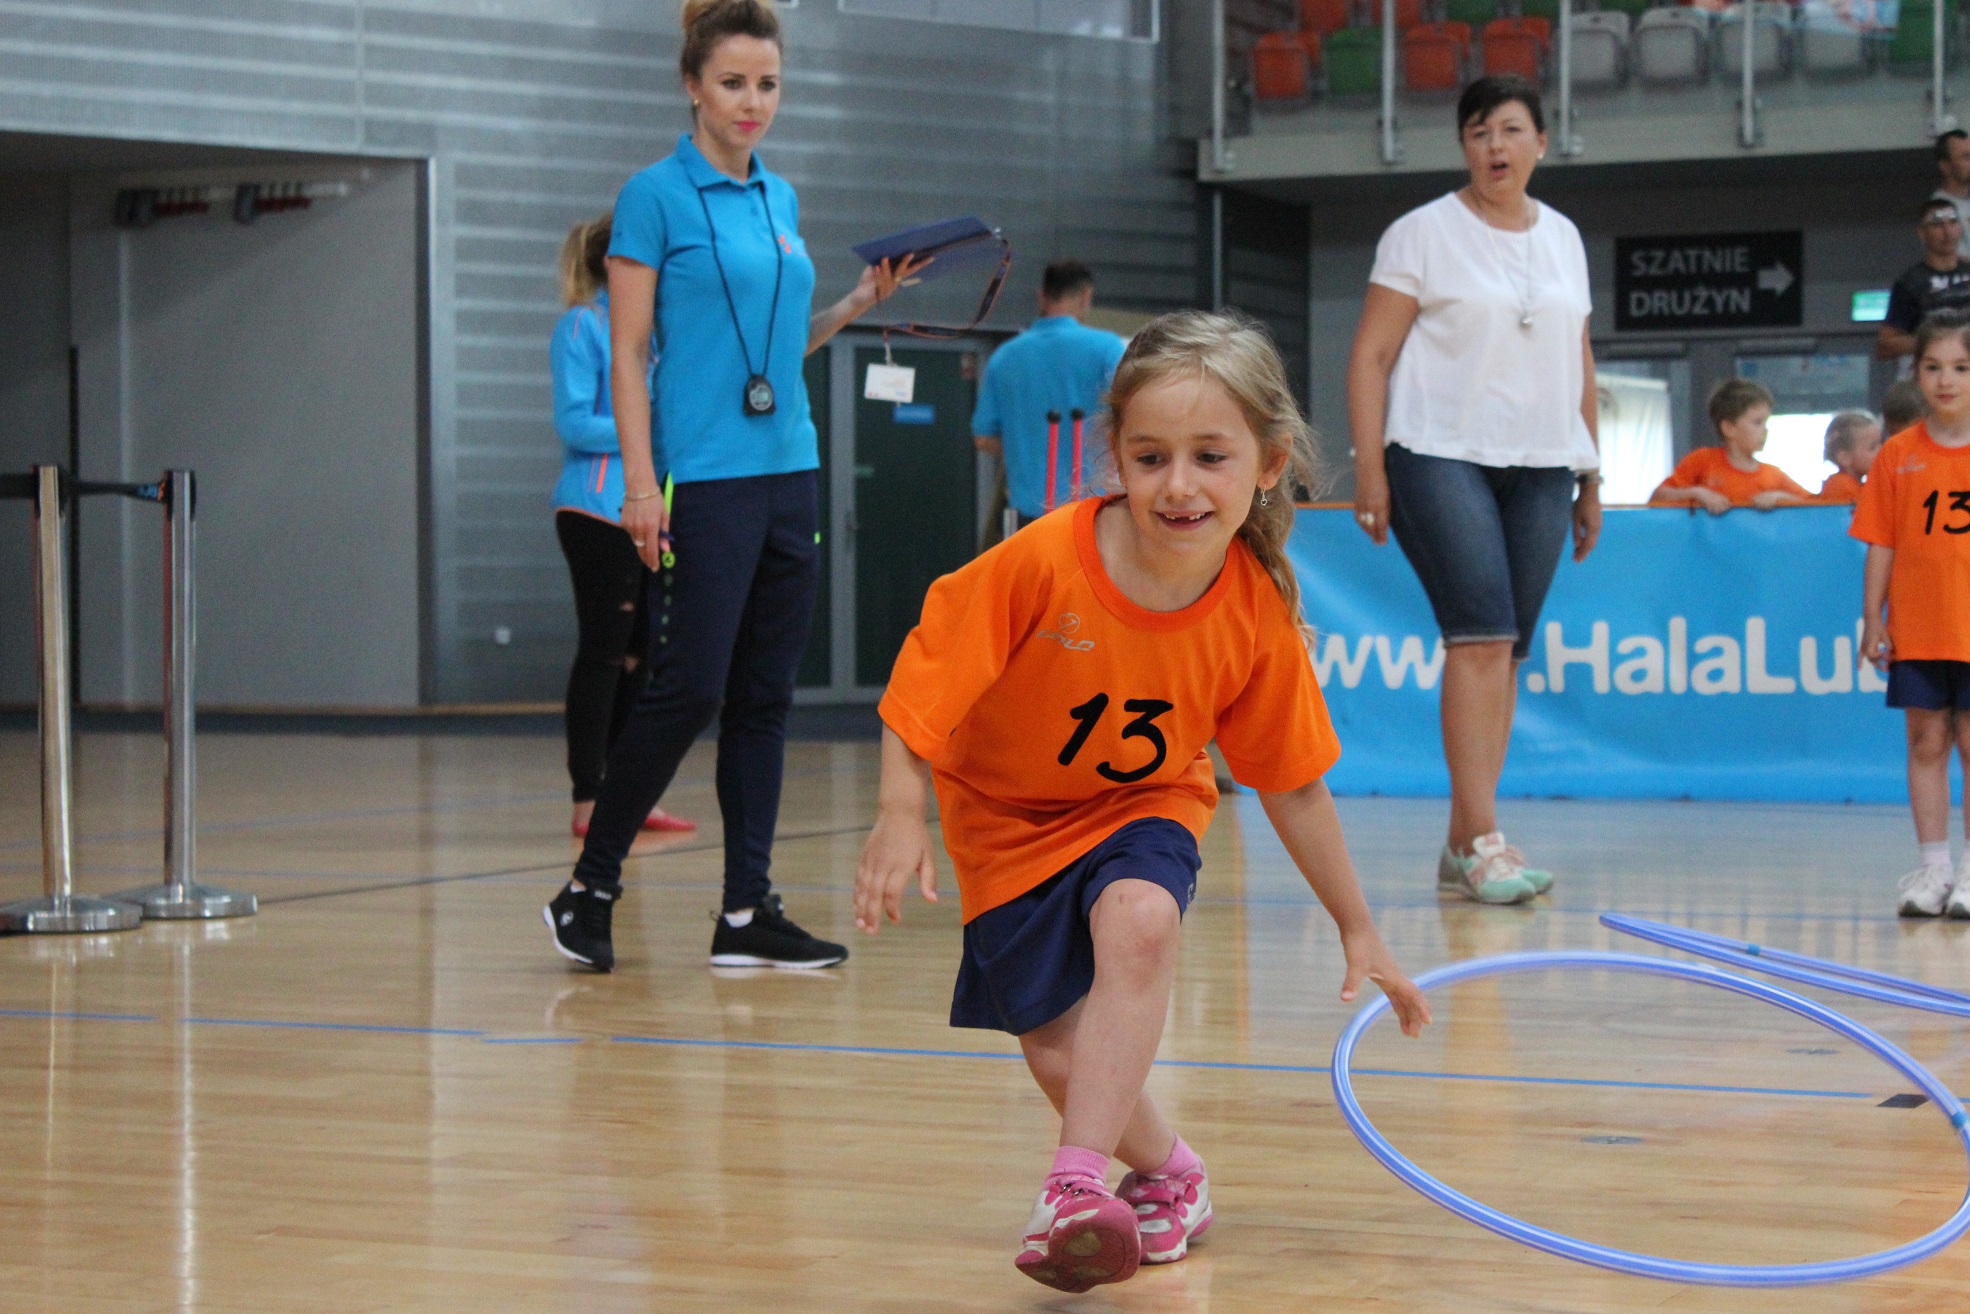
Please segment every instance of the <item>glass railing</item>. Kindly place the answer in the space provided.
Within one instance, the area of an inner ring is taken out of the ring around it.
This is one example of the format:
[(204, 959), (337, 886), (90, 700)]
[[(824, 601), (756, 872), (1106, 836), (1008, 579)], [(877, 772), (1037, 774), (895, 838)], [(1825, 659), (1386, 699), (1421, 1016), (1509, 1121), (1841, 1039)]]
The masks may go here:
[[(1886, 112), (1906, 121), (1897, 130), (1932, 135), (1956, 126), (1951, 99), (1963, 92), (1963, 17), (1955, 0), (1832, 0), (1654, 3), (1649, 0), (1276, 0), (1262, 21), (1245, 11), (1217, 45), (1220, 73), (1205, 170), (1225, 171), (1234, 138), (1338, 132), (1353, 137), (1347, 158), (1360, 158), (1368, 139), (1382, 164), (1402, 163), (1408, 141), (1419, 131), (1454, 140), (1452, 105), (1463, 84), (1485, 73), (1519, 73), (1544, 88), (1554, 146), (1561, 155), (1606, 159), (1661, 157), (1670, 132), (1682, 154), (1772, 145), (1789, 150), (1863, 150)], [(1861, 115), (1827, 115), (1828, 109), (1860, 109)]]

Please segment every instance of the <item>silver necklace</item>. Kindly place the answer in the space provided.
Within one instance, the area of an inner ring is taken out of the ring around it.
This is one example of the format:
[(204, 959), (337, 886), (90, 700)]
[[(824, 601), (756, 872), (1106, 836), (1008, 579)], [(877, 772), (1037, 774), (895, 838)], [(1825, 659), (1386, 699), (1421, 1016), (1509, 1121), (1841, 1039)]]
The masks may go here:
[(1489, 239), (1501, 276), (1515, 292), (1520, 292), (1520, 328), (1529, 331), (1533, 326), (1532, 301), (1533, 297), (1530, 240), (1530, 224), (1524, 232), (1526, 243), (1524, 266), (1524, 278), (1522, 290), (1513, 280), (1510, 269), (1500, 245), (1496, 228), (1480, 213), (1478, 217), (1488, 233)]

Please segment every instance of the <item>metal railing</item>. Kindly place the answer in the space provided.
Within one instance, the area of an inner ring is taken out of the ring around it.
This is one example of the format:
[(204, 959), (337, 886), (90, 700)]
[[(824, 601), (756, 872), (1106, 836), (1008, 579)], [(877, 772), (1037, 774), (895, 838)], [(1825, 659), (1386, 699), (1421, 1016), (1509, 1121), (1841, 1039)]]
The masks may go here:
[[(1844, 25), (1828, 7), (1795, 5), (1783, 0), (1742, 0), (1717, 12), (1703, 5), (1711, 24), (1695, 49), (1703, 68), (1694, 80), (1707, 81), (1713, 64), (1724, 70), (1735, 60), (1734, 136), (1739, 147), (1750, 151), (1764, 145), (1762, 92), (1772, 79), (1760, 82), (1760, 42), (1779, 41), (1783, 49), (1797, 51), (1811, 32), (1833, 30), (1861, 43), (1860, 67), (1873, 74), (1884, 62), (1906, 74), (1923, 66), (1918, 62), (1895, 62), (1889, 50), (1897, 28)], [(1398, 104), (1403, 64), (1396, 0), (1367, 0), (1368, 8), (1356, 12), (1356, 22), (1368, 13), (1379, 19), (1379, 85), (1374, 98), (1378, 155), (1384, 166), (1396, 166), (1404, 160), (1403, 137)], [(1576, 44), (1580, 23), (1575, 0), (1558, 0), (1550, 56), (1553, 61), (1550, 82), (1556, 108), (1556, 145), (1561, 157), (1577, 157), (1587, 149), (1577, 123)], [(1923, 128), (1931, 137), (1957, 127), (1948, 83), (1955, 38), (1951, 0), (1930, 0), (1926, 17), (1929, 29)], [(1208, 168), (1221, 176), (1230, 170), (1236, 157), (1226, 140), (1234, 127), (1226, 89), (1239, 86), (1244, 71), (1232, 69), (1225, 0), (1213, 0), (1214, 36), (1212, 55), (1213, 80)], [(1634, 60), (1643, 25), (1637, 25), (1621, 49), (1625, 60)], [(1350, 102), (1362, 114), (1367, 98), (1356, 92)], [(1786, 64), (1775, 77), (1789, 80), (1795, 70)], [(1825, 92), (1830, 103), (1845, 93), (1831, 88)], [(1815, 75), (1815, 65), (1806, 65), (1808, 78)], [(1904, 8), (1921, 14), (1916, 4)]]
[[(170, 470), (155, 484), (99, 483), (71, 480), (59, 466), (36, 466), (28, 475), (0, 478), (0, 497), (28, 498), (34, 503), (35, 616), (42, 788), (43, 895), (0, 905), (0, 931), (40, 934), (97, 933), (133, 929), (143, 918), (196, 919), (249, 915), (258, 909), (254, 895), (201, 886), (196, 879), (195, 656), (195, 477), (191, 471)], [(163, 881), (102, 899), (74, 893), (72, 702), (69, 649), (71, 620), (67, 613), (66, 517), (72, 498), (92, 494), (119, 495), (162, 506), (164, 513), (167, 618), (164, 661), (166, 765)]]

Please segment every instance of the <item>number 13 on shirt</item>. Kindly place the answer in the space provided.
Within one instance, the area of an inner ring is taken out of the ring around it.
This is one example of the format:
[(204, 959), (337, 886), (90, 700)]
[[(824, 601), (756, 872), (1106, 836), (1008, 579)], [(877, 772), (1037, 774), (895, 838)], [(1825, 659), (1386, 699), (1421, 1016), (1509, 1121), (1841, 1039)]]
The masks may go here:
[[(1096, 773), (1111, 781), (1126, 784), (1145, 779), (1163, 766), (1168, 758), (1168, 746), (1161, 730), (1154, 723), (1155, 719), (1174, 709), (1174, 704), (1164, 699), (1127, 699), (1123, 704), (1123, 712), (1136, 714), (1120, 731), (1121, 739), (1144, 738), (1153, 746), (1153, 755), (1146, 763), (1130, 769), (1118, 769), (1110, 760), (1095, 764)], [(1111, 696), (1104, 691), (1068, 711), (1068, 716), (1077, 724), (1057, 758), (1061, 766), (1071, 766), (1111, 704)]]

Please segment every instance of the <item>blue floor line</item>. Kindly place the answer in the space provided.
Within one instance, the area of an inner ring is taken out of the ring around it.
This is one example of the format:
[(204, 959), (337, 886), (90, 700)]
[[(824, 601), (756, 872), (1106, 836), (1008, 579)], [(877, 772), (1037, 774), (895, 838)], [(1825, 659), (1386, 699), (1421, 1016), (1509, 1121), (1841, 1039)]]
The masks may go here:
[(180, 1020), (186, 1025), (214, 1025), (280, 1029), (296, 1029), (440, 1036), (483, 1037), (483, 1031), (471, 1029), (429, 1028), (390, 1025), (207, 1017), (188, 1017)]
[[(1871, 1092), (1863, 1092), (1598, 1079), (1477, 1074), (1391, 1069), (1357, 1069), (1357, 1075), (1399, 1076), (1432, 1079), (1554, 1085), (1854, 1099), (1871, 1098)], [(789, 1051), (884, 1056), (941, 1057), (983, 1059), (1020, 1059), (1021, 1054), (1001, 1052), (818, 1044), (618, 1035), (610, 1037), (613, 1042), (664, 1046)], [(1158, 1059), (1155, 1066), (1169, 1068), (1325, 1074), (1332, 1070), (1327, 1066)]]

